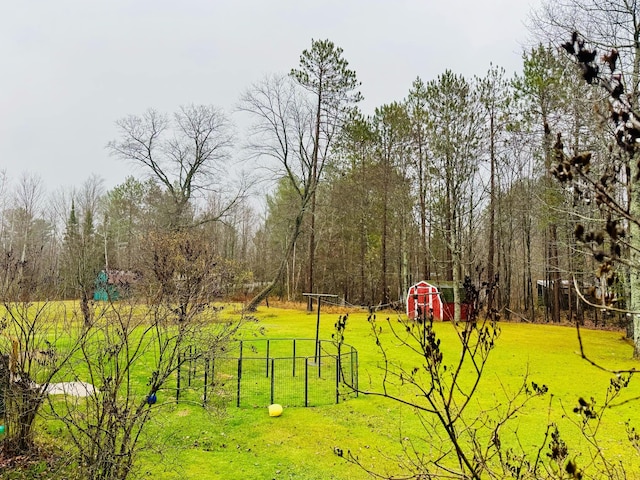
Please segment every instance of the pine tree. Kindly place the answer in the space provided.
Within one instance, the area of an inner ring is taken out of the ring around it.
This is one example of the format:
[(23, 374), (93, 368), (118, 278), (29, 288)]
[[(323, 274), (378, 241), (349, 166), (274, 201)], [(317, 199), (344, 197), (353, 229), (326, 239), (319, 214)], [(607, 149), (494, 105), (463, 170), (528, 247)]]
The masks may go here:
[[(316, 217), (316, 189), (328, 160), (329, 151), (334, 136), (341, 127), (351, 106), (361, 100), (361, 96), (357, 89), (360, 84), (354, 71), (348, 68), (348, 63), (342, 56), (343, 50), (328, 40), (312, 40), (311, 49), (302, 51), (299, 69), (292, 69), (291, 76), (304, 88), (309, 91), (315, 101), (315, 109), (313, 143), (311, 158), (311, 176), (313, 184), (309, 213), (310, 217), (310, 225), (307, 288), (308, 292), (314, 292), (314, 262), (316, 243)], [(311, 297), (309, 297), (309, 309), (311, 309)]]

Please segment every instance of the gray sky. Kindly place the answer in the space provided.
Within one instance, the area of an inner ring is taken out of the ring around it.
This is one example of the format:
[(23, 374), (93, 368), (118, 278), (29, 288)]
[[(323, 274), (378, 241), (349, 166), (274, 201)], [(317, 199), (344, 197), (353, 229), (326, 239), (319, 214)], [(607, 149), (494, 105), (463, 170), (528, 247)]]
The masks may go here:
[(104, 178), (109, 189), (134, 172), (130, 164), (110, 157), (104, 145), (116, 135), (114, 122), (125, 115), (142, 113), (150, 107), (170, 114), (182, 104), (213, 104), (231, 113), (242, 91), (268, 73), (285, 73), (297, 66), (301, 51), (311, 45), (311, 39), (329, 39), (344, 49), (344, 55), (362, 83), (364, 113), (371, 114), (376, 106), (404, 98), (417, 75), (427, 82), (447, 69), (469, 77), (486, 73), (491, 62), (504, 67), (509, 73), (520, 70), (522, 46), (528, 35), (524, 23), (532, 6), (537, 6), (540, 0), (321, 0), (83, 0), (0, 0), (0, 166), (15, 180), (22, 172), (39, 173), (49, 191), (62, 186), (78, 186), (93, 173)]

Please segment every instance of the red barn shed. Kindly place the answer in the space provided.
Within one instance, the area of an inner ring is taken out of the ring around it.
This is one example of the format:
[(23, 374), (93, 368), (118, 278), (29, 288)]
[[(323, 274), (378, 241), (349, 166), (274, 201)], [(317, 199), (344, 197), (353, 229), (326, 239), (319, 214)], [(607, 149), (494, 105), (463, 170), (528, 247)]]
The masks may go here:
[(434, 318), (442, 319), (444, 311), (442, 301), (438, 289), (425, 281), (421, 281), (410, 287), (408, 292), (406, 305), (408, 317), (413, 320), (419, 317), (424, 313), (428, 316), (432, 309)]
[[(433, 310), (433, 318), (439, 320), (452, 320), (454, 317), (453, 291), (451, 287), (444, 287), (451, 299), (447, 300), (436, 286), (430, 284), (425, 281), (421, 281), (410, 287), (407, 296), (406, 308), (409, 319), (415, 319), (424, 313), (428, 316)], [(468, 315), (468, 305), (462, 302), (461, 307), (461, 320), (466, 320)]]

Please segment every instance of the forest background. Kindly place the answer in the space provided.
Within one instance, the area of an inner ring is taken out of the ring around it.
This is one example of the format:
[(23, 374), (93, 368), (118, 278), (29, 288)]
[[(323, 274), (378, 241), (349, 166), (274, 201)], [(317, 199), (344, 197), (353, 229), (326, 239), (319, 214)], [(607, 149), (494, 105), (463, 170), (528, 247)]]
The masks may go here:
[[(614, 218), (577, 186), (557, 183), (551, 174), (557, 133), (570, 153), (592, 152), (591, 172), (604, 172), (611, 165), (610, 146), (614, 138), (602, 115), (607, 109), (606, 92), (586, 86), (580, 69), (558, 46), (578, 28), (596, 46), (619, 49), (620, 69), (634, 106), (638, 87), (637, 5), (592, 0), (594, 15), (587, 18), (579, 1), (549, 2), (532, 14), (529, 30), (540, 43), (524, 51), (521, 71), (509, 76), (500, 66), (490, 65), (485, 76), (467, 78), (447, 69), (433, 79), (416, 78), (403, 98), (377, 107), (371, 112), (361, 112), (358, 73), (349, 68), (348, 53), (329, 40), (313, 40), (287, 75), (268, 75), (246, 88), (237, 105), (252, 127), (245, 132), (235, 132), (227, 114), (213, 105), (185, 105), (172, 112), (145, 111), (117, 120), (118, 134), (107, 147), (118, 166), (142, 167), (118, 186), (107, 190), (102, 179), (92, 175), (81, 185), (49, 192), (40, 176), (27, 172), (16, 178), (3, 177), (0, 186), (0, 247), (10, 261), (29, 262), (33, 274), (47, 280), (47, 299), (91, 299), (99, 270), (139, 273), (143, 268), (139, 261), (150, 234), (159, 229), (197, 231), (215, 253), (220, 270), (218, 295), (259, 302), (271, 295), (286, 300), (301, 300), (303, 292), (335, 293), (345, 305), (401, 306), (409, 286), (422, 279), (438, 283), (460, 283), (466, 275), (484, 283), (498, 282), (495, 298), (486, 299), (503, 318), (556, 322), (585, 316), (576, 306), (577, 291), (595, 303), (607, 302), (623, 309), (632, 303), (630, 272), (610, 275), (598, 268), (602, 259), (593, 249), (603, 245), (604, 238), (575, 239), (576, 228), (598, 228), (618, 222), (624, 227), (624, 215)], [(620, 170), (614, 198), (631, 209), (631, 177)], [(248, 160), (243, 170), (252, 172), (239, 179), (233, 174), (237, 151)], [(266, 192), (264, 209), (255, 207), (255, 192)], [(631, 325), (626, 315), (617, 315), (618, 326)], [(591, 310), (588, 318), (598, 321), (598, 310)]]

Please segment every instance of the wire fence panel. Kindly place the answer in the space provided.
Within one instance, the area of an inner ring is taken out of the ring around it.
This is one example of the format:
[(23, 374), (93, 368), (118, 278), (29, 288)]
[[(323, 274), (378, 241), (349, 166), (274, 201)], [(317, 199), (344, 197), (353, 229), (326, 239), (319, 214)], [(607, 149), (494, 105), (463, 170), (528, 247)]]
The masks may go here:
[(198, 353), (191, 349), (186, 354), (176, 376), (175, 393), (177, 402), (195, 402), (204, 404), (218, 402), (234, 404), (239, 407), (262, 407), (277, 403), (287, 406), (315, 406), (336, 403), (356, 395), (357, 383), (357, 351), (349, 345), (338, 345), (331, 341), (319, 341), (317, 345), (314, 339), (261, 339), (239, 341), (227, 348), (223, 356), (214, 357)]

